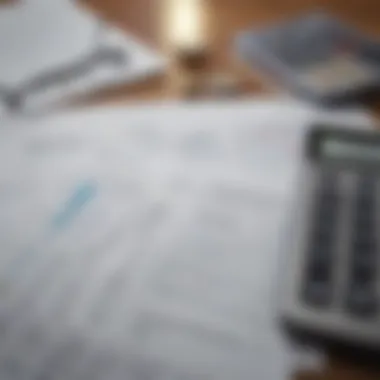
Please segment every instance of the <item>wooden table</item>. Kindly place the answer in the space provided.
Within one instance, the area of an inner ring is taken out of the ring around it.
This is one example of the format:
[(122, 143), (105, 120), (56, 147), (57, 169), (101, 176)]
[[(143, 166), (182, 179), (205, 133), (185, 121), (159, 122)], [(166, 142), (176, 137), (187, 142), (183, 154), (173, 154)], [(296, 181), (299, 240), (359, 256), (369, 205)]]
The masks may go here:
[[(380, 37), (380, 0), (204, 0), (203, 8), (206, 22), (206, 35), (210, 42), (209, 59), (205, 68), (207, 72), (218, 71), (232, 73), (237, 76), (242, 88), (242, 95), (272, 92), (263, 85), (259, 77), (249, 72), (234, 61), (231, 51), (231, 41), (237, 31), (252, 26), (266, 25), (285, 18), (298, 15), (310, 9), (322, 9), (326, 10), (372, 35)], [(165, 15), (173, 1), (164, 0), (82, 0), (89, 6), (104, 17), (126, 30), (134, 32), (141, 38), (159, 49), (171, 53), (171, 47), (166, 37), (169, 26), (163, 22)], [(142, 84), (131, 86), (123, 86), (95, 94), (85, 100), (86, 103), (123, 102), (140, 100), (177, 98), (183, 95), (181, 81), (188, 72), (173, 61), (170, 65), (168, 72), (160, 77), (149, 80)], [(322, 373), (295, 374), (293, 379), (302, 380), (373, 380), (380, 378), (380, 372), (361, 369), (350, 364), (331, 358), (327, 369)], [(372, 110), (376, 115), (380, 115), (380, 99), (372, 104)]]
[[(380, 3), (376, 0), (219, 0), (203, 0), (202, 10), (204, 14), (206, 36), (209, 42), (208, 61), (205, 68), (206, 72), (214, 72), (231, 73), (237, 77), (242, 95), (262, 93), (274, 93), (273, 89), (263, 84), (262, 78), (236, 62), (235, 57), (231, 54), (232, 46), (231, 42), (237, 31), (252, 26), (267, 25), (274, 22), (299, 15), (311, 9), (324, 9), (371, 35), (380, 36)], [(120, 27), (133, 32), (141, 38), (155, 47), (169, 54), (173, 51), (167, 37), (170, 26), (166, 21), (165, 14), (169, 13), (170, 9), (175, 0), (80, 0)], [(184, 96), (182, 83), (188, 72), (177, 64), (175, 60), (171, 60), (170, 68), (165, 75), (135, 86), (124, 86), (96, 94), (85, 101), (98, 102), (108, 102), (165, 98), (176, 98)], [(380, 97), (371, 104), (371, 108), (377, 116), (380, 116)]]

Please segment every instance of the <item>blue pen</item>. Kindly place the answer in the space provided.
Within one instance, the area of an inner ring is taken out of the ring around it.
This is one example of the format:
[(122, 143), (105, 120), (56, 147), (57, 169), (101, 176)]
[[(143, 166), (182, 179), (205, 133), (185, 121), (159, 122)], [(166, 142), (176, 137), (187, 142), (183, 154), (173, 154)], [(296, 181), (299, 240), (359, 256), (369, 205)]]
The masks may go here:
[(97, 188), (96, 183), (92, 181), (86, 181), (76, 188), (74, 192), (68, 200), (64, 205), (63, 209), (54, 216), (52, 220), (50, 228), (54, 231), (60, 230), (68, 226), (76, 217), (81, 211), (84, 207), (87, 204), (96, 196)]
[(97, 191), (97, 185), (94, 181), (88, 180), (78, 185), (64, 204), (64, 207), (55, 214), (48, 224), (45, 236), (42, 240), (36, 243), (31, 247), (15, 255), (10, 261), (6, 268), (3, 268), (4, 272), (12, 277), (14, 273), (20, 274), (23, 268), (30, 270), (31, 266), (26, 264), (36, 262), (35, 260), (34, 260), (48, 239), (50, 239), (54, 234), (59, 232), (71, 224), (76, 218), (87, 204), (88, 204), (96, 197)]

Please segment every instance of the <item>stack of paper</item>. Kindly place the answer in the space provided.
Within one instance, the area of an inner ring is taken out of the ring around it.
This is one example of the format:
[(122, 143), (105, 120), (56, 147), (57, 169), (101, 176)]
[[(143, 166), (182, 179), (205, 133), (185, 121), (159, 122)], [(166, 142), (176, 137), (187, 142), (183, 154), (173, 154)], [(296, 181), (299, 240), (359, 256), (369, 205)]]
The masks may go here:
[(36, 123), (14, 123), (0, 130), (0, 285), (0, 378), (29, 378), (96, 379), (226, 379), (261, 379), (282, 380), (291, 372), (299, 356), (294, 348), (284, 340), (275, 321), (275, 282), (282, 227), (301, 150), (302, 139), (309, 123), (319, 118), (368, 126), (371, 121), (364, 115), (321, 115), (317, 111), (288, 103), (262, 102), (198, 106), (160, 105), (131, 109), (115, 108), (52, 116)]
[(163, 71), (166, 64), (165, 59), (132, 36), (106, 23), (102, 23), (95, 15), (80, 7), (75, 0), (21, 0), (0, 7), (0, 49), (2, 56), (0, 63), (0, 109), (22, 112), (39, 110), (43, 107), (50, 106), (69, 97), (87, 94), (105, 87), (139, 80)]

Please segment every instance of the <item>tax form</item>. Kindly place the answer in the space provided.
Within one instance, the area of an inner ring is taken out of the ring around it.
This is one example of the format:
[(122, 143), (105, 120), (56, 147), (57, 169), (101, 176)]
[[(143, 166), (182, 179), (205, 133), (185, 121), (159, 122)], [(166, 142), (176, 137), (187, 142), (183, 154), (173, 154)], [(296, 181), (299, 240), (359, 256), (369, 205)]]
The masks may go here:
[(161, 104), (127, 108), (89, 109), (68, 114), (54, 114), (34, 121), (14, 121), (0, 130), (0, 290), (0, 378), (5, 379), (126, 379), (130, 380), (185, 379), (190, 380), (257, 379), (286, 380), (299, 362), (300, 352), (282, 336), (276, 322), (275, 282), (284, 221), (300, 157), (303, 137), (309, 125), (319, 119), (354, 126), (371, 127), (369, 116), (358, 111), (329, 114), (293, 102), (259, 100), (239, 103), (181, 104)]

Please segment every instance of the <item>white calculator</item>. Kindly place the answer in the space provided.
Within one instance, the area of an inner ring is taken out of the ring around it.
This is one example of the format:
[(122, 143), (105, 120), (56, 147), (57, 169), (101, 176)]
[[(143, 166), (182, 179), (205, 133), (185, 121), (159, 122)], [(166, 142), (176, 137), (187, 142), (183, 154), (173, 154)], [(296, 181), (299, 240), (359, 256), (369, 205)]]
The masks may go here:
[(292, 209), (287, 249), (283, 257), (282, 268), (285, 268), (281, 283), (281, 319), (287, 330), (299, 337), (312, 337), (327, 342), (376, 349), (380, 347), (380, 134), (374, 131), (345, 130), (323, 126), (316, 126), (310, 131), (305, 144), (304, 157), (296, 199)]

